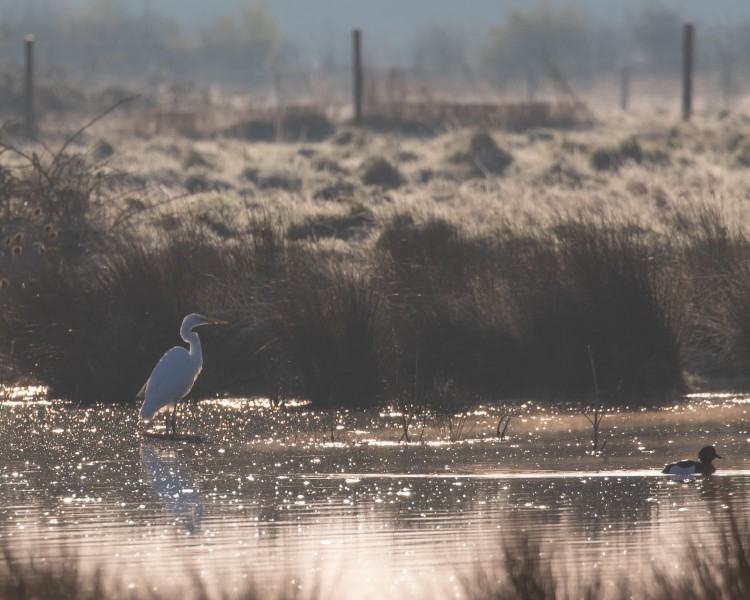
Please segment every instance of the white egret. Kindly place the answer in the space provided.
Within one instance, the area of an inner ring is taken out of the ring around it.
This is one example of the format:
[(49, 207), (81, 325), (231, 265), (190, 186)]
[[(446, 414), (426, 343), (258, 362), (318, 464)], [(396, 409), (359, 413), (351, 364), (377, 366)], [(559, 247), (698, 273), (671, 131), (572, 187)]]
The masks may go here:
[(166, 415), (165, 422), (166, 430), (174, 436), (176, 432), (176, 417), (177, 403), (190, 391), (202, 368), (202, 351), (199, 335), (192, 329), (198, 326), (209, 324), (227, 324), (226, 321), (208, 318), (196, 313), (185, 316), (180, 328), (180, 334), (183, 340), (189, 344), (189, 351), (181, 346), (175, 346), (165, 353), (155, 367), (149, 378), (135, 398), (144, 400), (139, 414), (142, 420), (151, 420), (156, 413), (164, 411)]

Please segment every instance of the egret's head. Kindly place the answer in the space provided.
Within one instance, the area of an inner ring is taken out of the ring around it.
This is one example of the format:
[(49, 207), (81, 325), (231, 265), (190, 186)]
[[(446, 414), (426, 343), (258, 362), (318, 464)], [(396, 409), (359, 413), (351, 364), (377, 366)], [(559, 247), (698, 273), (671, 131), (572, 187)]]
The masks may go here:
[(191, 330), (197, 326), (209, 324), (227, 324), (227, 321), (210, 318), (204, 316), (196, 313), (186, 315), (180, 328), (181, 332), (186, 332)]

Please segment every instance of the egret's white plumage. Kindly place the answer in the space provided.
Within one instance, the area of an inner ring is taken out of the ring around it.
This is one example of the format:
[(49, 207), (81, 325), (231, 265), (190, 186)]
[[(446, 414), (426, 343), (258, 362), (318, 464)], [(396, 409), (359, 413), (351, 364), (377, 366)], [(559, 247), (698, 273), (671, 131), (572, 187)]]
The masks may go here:
[(160, 411), (166, 411), (166, 420), (168, 430), (171, 416), (171, 427), (173, 435), (176, 429), (175, 416), (177, 403), (190, 391), (202, 368), (202, 352), (200, 338), (193, 328), (204, 324), (226, 324), (226, 321), (211, 319), (195, 313), (185, 317), (180, 328), (180, 334), (183, 340), (189, 344), (189, 351), (181, 346), (173, 347), (163, 355), (155, 367), (151, 375), (136, 397), (144, 399), (139, 416), (147, 421)]

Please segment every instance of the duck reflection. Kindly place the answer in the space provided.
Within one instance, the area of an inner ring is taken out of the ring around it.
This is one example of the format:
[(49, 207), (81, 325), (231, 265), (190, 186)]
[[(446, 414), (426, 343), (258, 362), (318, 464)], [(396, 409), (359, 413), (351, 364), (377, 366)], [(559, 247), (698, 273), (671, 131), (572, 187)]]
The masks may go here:
[(183, 524), (186, 532), (192, 535), (198, 530), (203, 516), (204, 506), (202, 496), (197, 488), (193, 474), (187, 466), (182, 462), (178, 453), (170, 449), (165, 449), (150, 445), (142, 445), (141, 450), (141, 458), (142, 468), (146, 479), (163, 504), (166, 512), (174, 518), (176, 522)]

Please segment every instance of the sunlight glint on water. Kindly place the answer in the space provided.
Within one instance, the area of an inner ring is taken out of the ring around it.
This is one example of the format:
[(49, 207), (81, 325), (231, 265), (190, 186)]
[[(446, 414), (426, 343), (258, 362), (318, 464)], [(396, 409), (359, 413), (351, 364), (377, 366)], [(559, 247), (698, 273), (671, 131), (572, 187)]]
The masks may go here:
[[(693, 397), (689, 404), (666, 410), (611, 412), (602, 423), (607, 444), (604, 456), (588, 454), (589, 433), (585, 419), (573, 410), (561, 414), (527, 402), (517, 413), (504, 442), (494, 436), (498, 410), (488, 406), (474, 412), (467, 436), (450, 443), (440, 422), (427, 423), (421, 443), (397, 444), (402, 431), (393, 411), (320, 416), (300, 402), (280, 410), (266, 402), (237, 399), (206, 402), (184, 408), (183, 426), (205, 438), (201, 444), (139, 438), (135, 409), (116, 407), (78, 408), (70, 404), (45, 401), (37, 396), (7, 398), (0, 406), (0, 534), (15, 549), (54, 561), (72, 553), (86, 566), (102, 565), (139, 588), (157, 580), (162, 589), (183, 581), (186, 570), (224, 587), (241, 586), (246, 576), (271, 587), (286, 579), (316, 580), (346, 598), (352, 589), (367, 590), (371, 597), (396, 597), (409, 591), (450, 590), (449, 580), (480, 563), (490, 565), (524, 533), (552, 554), (556, 568), (586, 576), (595, 568), (633, 577), (651, 575), (653, 562), (675, 563), (689, 542), (717, 545), (717, 526), (727, 518), (727, 501), (748, 496), (750, 466), (747, 462), (746, 397), (735, 396)], [(716, 476), (686, 484), (673, 482), (659, 473), (664, 462), (695, 455), (701, 444), (714, 443), (725, 457)], [(746, 502), (733, 505), (745, 518)]]

